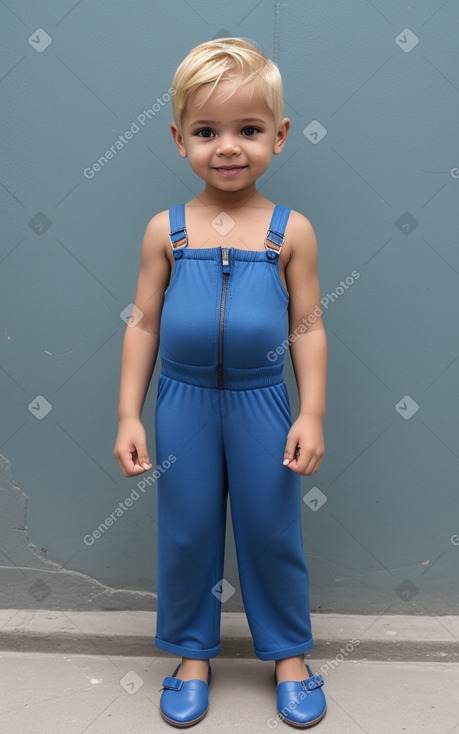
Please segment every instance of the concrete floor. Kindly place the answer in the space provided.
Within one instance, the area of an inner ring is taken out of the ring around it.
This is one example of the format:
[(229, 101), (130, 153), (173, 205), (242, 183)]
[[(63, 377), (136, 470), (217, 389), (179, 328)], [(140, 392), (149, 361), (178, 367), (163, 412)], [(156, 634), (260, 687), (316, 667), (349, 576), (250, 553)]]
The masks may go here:
[[(155, 615), (150, 612), (86, 612), (0, 609), (0, 734), (149, 734), (176, 730), (162, 720), (159, 711), (160, 688), (163, 678), (172, 673), (180, 659), (154, 648)], [(324, 719), (312, 729), (319, 734), (459, 734), (459, 617), (313, 614), (314, 648), (305, 657), (314, 672), (324, 676), (328, 710)], [(213, 677), (210, 688), (209, 714), (192, 730), (204, 734), (292, 732), (297, 730), (276, 718), (276, 690), (272, 675), (274, 664), (256, 659), (245, 615), (222, 613), (222, 653), (212, 661)]]
[[(162, 678), (173, 671), (176, 658), (129, 657), (44, 653), (5, 653), (0, 654), (1, 717), (0, 732), (8, 734), (102, 734), (170, 732), (175, 730), (161, 719), (158, 707)], [(328, 709), (326, 716), (314, 729), (319, 734), (459, 734), (459, 663), (394, 662), (344, 660), (324, 678)], [(276, 719), (275, 688), (272, 679), (273, 664), (252, 659), (219, 658), (213, 661), (213, 680), (210, 687), (210, 705), (208, 715), (193, 729), (197, 732), (208, 733), (247, 732), (251, 734), (295, 731), (292, 727)], [(326, 661), (314, 658), (312, 665), (314, 672)]]

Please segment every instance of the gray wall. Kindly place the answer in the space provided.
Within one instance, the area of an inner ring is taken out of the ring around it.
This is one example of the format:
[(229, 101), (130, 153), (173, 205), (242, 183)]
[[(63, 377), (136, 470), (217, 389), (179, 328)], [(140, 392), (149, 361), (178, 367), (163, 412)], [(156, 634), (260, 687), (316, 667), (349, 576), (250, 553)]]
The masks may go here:
[[(138, 479), (124, 479), (113, 458), (121, 345), (125, 326), (120, 314), (133, 301), (142, 236), (149, 219), (157, 212), (199, 194), (203, 186), (176, 152), (169, 129), (171, 115), (167, 95), (176, 65), (192, 46), (214, 37), (232, 34), (254, 39), (280, 67), (285, 83), (286, 112), (293, 126), (286, 148), (260, 182), (260, 192), (274, 201), (291, 205), (310, 219), (318, 236), (324, 320), (330, 348), (325, 457), (319, 474), (303, 479), (304, 546), (310, 569), (312, 609), (316, 611), (451, 614), (458, 611), (459, 512), (458, 503), (459, 450), (457, 424), (459, 350), (457, 321), (459, 160), (457, 150), (459, 101), (458, 2), (381, 0), (284, 2), (236, 0), (229, 4), (197, 0), (35, 3), (0, 4), (0, 17), (7, 54), (2, 67), (3, 165), (0, 190), (4, 234), (1, 246), (1, 455), (1, 605), (61, 609), (154, 609), (156, 549), (155, 485), (134, 502), (92, 546), (83, 541), (136, 487)], [(230, 525), (225, 577), (237, 590), (224, 606), (225, 612), (242, 608)], [(87, 170), (132, 126), (133, 137), (90, 179)], [(144, 414), (154, 458), (153, 411), (159, 367), (157, 363)], [(294, 414), (298, 405), (290, 363), (286, 376)]]

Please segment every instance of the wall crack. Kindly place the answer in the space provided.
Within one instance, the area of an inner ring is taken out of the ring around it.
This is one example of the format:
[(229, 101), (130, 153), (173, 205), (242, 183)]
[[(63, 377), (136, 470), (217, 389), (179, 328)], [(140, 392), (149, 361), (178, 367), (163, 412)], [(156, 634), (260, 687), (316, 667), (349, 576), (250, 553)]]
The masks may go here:
[(65, 568), (60, 564), (44, 556), (43, 550), (38, 548), (30, 539), (27, 519), (29, 506), (29, 498), (13, 477), (10, 461), (0, 453), (0, 569), (5, 580), (0, 586), (0, 607), (41, 608), (45, 602), (47, 608), (70, 609), (152, 609), (156, 596), (154, 592), (113, 587), (83, 572)]

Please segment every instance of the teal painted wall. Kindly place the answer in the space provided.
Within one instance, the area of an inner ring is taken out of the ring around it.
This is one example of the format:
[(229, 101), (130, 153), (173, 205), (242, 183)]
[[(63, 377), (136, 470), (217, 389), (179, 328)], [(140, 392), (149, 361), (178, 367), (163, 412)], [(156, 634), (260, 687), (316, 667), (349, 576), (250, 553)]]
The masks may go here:
[[(329, 348), (329, 382), (325, 427), (326, 453), (319, 474), (302, 479), (304, 543), (310, 570), (312, 607), (315, 611), (457, 614), (459, 542), (458, 335), (459, 54), (457, 40), (459, 13), (457, 0), (419, 0), (416, 4), (396, 0), (210, 2), (199, 0), (34, 3), (0, 4), (4, 53), (1, 76), (3, 161), (0, 191), (3, 233), (0, 256), (1, 322), (1, 534), (1, 606), (61, 609), (154, 609), (156, 554), (155, 485), (139, 498), (90, 546), (83, 540), (134, 491), (138, 480), (123, 478), (113, 458), (121, 345), (125, 326), (121, 315), (133, 300), (143, 233), (151, 216), (176, 202), (188, 200), (201, 191), (201, 183), (178, 155), (168, 128), (171, 120), (169, 90), (176, 66), (191, 47), (207, 39), (228, 35), (254, 39), (279, 66), (284, 79), (286, 112), (293, 126), (287, 146), (260, 181), (260, 191), (273, 201), (289, 204), (309, 218), (318, 234), (323, 313)], [(223, 610), (242, 610), (233, 542), (229, 524), (225, 578), (236, 588)], [(153, 411), (159, 367), (157, 363), (143, 415), (154, 457)], [(122, 135), (125, 142), (98, 172), (90, 168)], [(290, 363), (286, 373), (293, 413), (298, 402)]]

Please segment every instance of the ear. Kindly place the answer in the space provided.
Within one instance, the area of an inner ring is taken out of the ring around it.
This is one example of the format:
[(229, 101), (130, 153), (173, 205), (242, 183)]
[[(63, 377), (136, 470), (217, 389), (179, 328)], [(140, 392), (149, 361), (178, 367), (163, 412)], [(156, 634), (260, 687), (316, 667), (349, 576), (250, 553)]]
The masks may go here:
[(179, 153), (182, 158), (186, 158), (187, 154), (183, 139), (183, 136), (179, 132), (175, 123), (171, 122), (171, 132), (175, 143), (176, 143)]
[(277, 155), (281, 152), (284, 146), (287, 139), (290, 128), (290, 121), (288, 118), (284, 118), (278, 131), (277, 132), (275, 140), (273, 149), (273, 153)]

